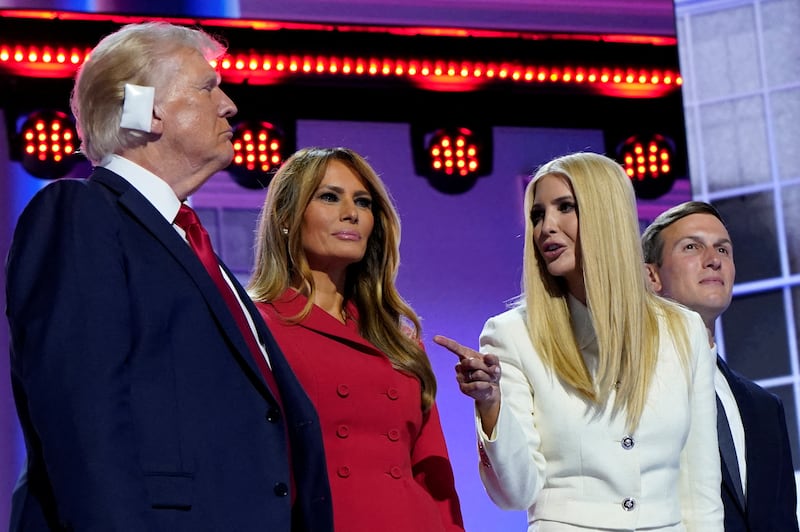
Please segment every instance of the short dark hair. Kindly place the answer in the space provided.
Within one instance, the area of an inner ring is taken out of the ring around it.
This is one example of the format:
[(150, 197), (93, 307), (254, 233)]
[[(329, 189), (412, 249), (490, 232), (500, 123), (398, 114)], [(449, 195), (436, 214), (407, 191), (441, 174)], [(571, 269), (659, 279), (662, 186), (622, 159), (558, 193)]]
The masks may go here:
[(664, 243), (661, 235), (663, 230), (684, 217), (694, 214), (708, 214), (718, 218), (725, 226), (725, 223), (719, 211), (712, 205), (706, 202), (698, 201), (687, 201), (671, 208), (661, 214), (646, 228), (641, 237), (644, 259), (645, 263), (661, 266), (663, 258), (663, 247)]

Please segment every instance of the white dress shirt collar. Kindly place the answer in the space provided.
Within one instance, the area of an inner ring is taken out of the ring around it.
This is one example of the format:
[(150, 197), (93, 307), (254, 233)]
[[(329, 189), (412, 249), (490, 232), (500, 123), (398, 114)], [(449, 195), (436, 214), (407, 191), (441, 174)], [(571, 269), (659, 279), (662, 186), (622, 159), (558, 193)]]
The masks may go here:
[(127, 181), (149, 201), (170, 224), (172, 224), (179, 210), (181, 203), (170, 186), (162, 179), (151, 172), (126, 158), (115, 154), (111, 156), (110, 160), (101, 166), (119, 175)]

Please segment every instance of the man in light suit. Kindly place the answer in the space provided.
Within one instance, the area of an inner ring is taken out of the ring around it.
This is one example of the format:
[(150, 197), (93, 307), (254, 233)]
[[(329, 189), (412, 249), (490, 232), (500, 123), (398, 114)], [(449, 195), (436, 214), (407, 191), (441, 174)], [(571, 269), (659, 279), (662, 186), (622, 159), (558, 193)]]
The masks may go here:
[[(789, 532), (798, 530), (796, 511), (796, 485), (783, 405), (780, 399), (729, 368), (721, 357), (717, 355), (717, 371), (715, 386), (718, 398), (718, 423), (722, 462), (722, 497), (724, 506), (726, 532), (742, 531)], [(676, 206), (661, 214), (643, 233), (642, 240), (645, 260), (652, 286), (657, 293), (681, 303), (700, 314), (708, 330), (712, 351), (716, 356), (715, 321), (728, 307), (731, 302), (735, 271), (732, 242), (719, 212), (709, 203), (691, 201)], [(722, 452), (726, 417), (736, 455), (735, 460)]]
[(13, 391), (27, 449), (26, 469), (14, 494), (12, 532), (65, 531), (293, 532), (333, 530), (330, 497), (318, 417), (262, 319), (233, 275), (211, 256), (213, 267), (205, 268), (175, 220), (185, 200), (215, 173), (229, 165), (233, 155), (229, 119), (238, 109), (219, 86), (220, 77), (208, 61), (222, 56), (225, 47), (204, 32), (160, 22), (128, 25), (101, 40), (79, 72), (71, 99), (84, 153), (96, 167), (89, 178), (55, 181), (38, 193), (20, 216), (7, 262), (7, 314), (11, 332), (11, 367)]

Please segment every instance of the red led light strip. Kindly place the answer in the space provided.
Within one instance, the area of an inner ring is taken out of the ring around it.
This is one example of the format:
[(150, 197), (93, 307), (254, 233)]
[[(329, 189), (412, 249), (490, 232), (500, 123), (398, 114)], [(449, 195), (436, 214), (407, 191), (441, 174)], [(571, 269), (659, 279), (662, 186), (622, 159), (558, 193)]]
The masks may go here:
[[(666, 70), (641, 68), (579, 66), (522, 65), (515, 62), (490, 62), (336, 56), (306, 56), (282, 54), (277, 55), (252, 53), (244, 54), (233, 52), (220, 61), (219, 67), (227, 82), (265, 84), (277, 83), (289, 76), (325, 76), (401, 78), (417, 83), (420, 87), (435, 90), (474, 90), (489, 82), (500, 81), (524, 84), (550, 84), (589, 85), (612, 90), (644, 91), (646, 96), (662, 94), (680, 86), (683, 80), (678, 73)], [(35, 77), (72, 77), (80, 64), (89, 57), (90, 49), (72, 48), (0, 43), (0, 69), (5, 69), (17, 75)]]
[(91, 48), (74, 48), (25, 45), (9, 45), (0, 43), (0, 69), (7, 69), (12, 73), (20, 76), (62, 78), (74, 76), (76, 70), (88, 57)]
[[(491, 83), (507, 83), (536, 85), (557, 84), (575, 87), (608, 96), (635, 97), (660, 97), (683, 85), (679, 72), (660, 68), (619, 65), (581, 65), (577, 64), (549, 65), (522, 64), (516, 60), (477, 61), (448, 58), (382, 57), (361, 57), (331, 54), (308, 55), (285, 53), (231, 52), (219, 65), (227, 83), (270, 84), (282, 82), (290, 77), (391, 78), (410, 82), (423, 89), (442, 91), (462, 91), (477, 90)], [(526, 41), (580, 41), (657, 46), (675, 46), (675, 38), (669, 37), (626, 35), (573, 34), (498, 31), (462, 28), (368, 26), (231, 19), (157, 18), (175, 23), (209, 27), (224, 27), (255, 31), (295, 30), (317, 32), (358, 33), (379, 33), (402, 36), (443, 36), (452, 38), (491, 39), (510, 39)], [(4, 42), (0, 39), (0, 70), (23, 77), (71, 78), (90, 52), (90, 47), (34, 44), (25, 42)], [(140, 16), (28, 10), (0, 10), (0, 20), (10, 19), (89, 23), (108, 21), (121, 24), (154, 19)]]

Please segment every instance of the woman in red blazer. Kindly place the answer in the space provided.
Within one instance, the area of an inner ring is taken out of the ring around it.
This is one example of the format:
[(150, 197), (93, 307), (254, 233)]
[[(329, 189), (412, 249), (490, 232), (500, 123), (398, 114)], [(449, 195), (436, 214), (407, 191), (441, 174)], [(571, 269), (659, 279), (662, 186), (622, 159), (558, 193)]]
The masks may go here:
[(335, 530), (342, 532), (373, 530), (434, 532), (464, 530), (459, 502), (435, 400), (436, 380), (421, 342), (419, 318), (396, 290), (395, 280), (399, 263), (400, 226), (396, 211), (380, 178), (361, 156), (346, 148), (304, 148), (289, 158), (271, 181), (259, 222), (255, 269), (248, 290), (319, 414), (333, 501)]

